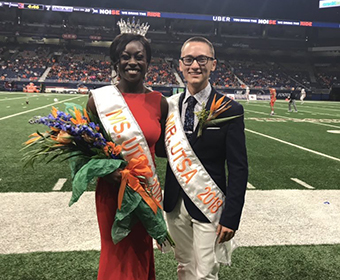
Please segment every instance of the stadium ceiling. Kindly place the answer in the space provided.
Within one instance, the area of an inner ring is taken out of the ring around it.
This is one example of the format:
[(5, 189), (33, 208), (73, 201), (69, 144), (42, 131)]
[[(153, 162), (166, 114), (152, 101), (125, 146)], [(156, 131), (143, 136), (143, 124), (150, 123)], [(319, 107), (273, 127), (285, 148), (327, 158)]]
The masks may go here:
[[(228, 14), (224, 14), (219, 11), (212, 14), (192, 13), (184, 13), (186, 9), (182, 9), (178, 12), (170, 12), (152, 9), (147, 9), (146, 5), (143, 6), (144, 10), (135, 8), (135, 9), (120, 8), (117, 2), (115, 8), (103, 7), (91, 5), (86, 6), (66, 5), (58, 4), (62, 1), (57, 1), (47, 4), (37, 2), (33, 3), (13, 2), (4, 2), (0, 1), (0, 8), (3, 12), (5, 7), (10, 10), (17, 9), (17, 14), (19, 25), (21, 21), (21, 14), (23, 10), (36, 11), (43, 11), (48, 13), (53, 12), (60, 12), (64, 21), (70, 17), (66, 14), (83, 13), (82, 17), (88, 18), (91, 15), (117, 16), (130, 17), (132, 16), (152, 18), (161, 18), (171, 20), (165, 25), (170, 25), (172, 20), (191, 20), (236, 23), (244, 23), (264, 25), (274, 25), (297, 26), (307, 27), (340, 28), (340, 21), (338, 18), (333, 22), (319, 22), (315, 20), (306, 20), (303, 16), (307, 13), (305, 13), (298, 18), (294, 19), (291, 14), (285, 14), (280, 18), (274, 17), (273, 14), (268, 14), (262, 13), (259, 17), (249, 16), (236, 16), (231, 14), (231, 12)], [(8, 15), (8, 14), (2, 18), (4, 22)], [(259, 10), (255, 9), (253, 15)], [(326, 2), (331, 0), (322, 0)], [(259, 9), (263, 11), (266, 9)], [(265, 8), (269, 9), (266, 5)], [(91, 19), (87, 22), (90, 23)], [(151, 8), (155, 8), (153, 5)]]
[(70, 1), (66, 0), (53, 0), (51, 1), (43, 0), (33, 2), (38, 3), (53, 5), (93, 6), (111, 9), (120, 9), (143, 10), (179, 13), (204, 14), (223, 15), (243, 17), (274, 18), (293, 20), (313, 21), (336, 22), (340, 23), (340, 7), (324, 9), (319, 9), (319, 0), (197, 0), (193, 1), (185, 0), (160, 1), (148, 0), (129, 1), (125, 0), (119, 0), (111, 1), (107, 0), (94, 2), (87, 0), (83, 1), (77, 0)]
[[(164, 1), (128, 0), (124, 1), (118, 0), (113, 2), (105, 1), (92, 2), (75, 0), (71, 2), (58, 0), (47, 1), (43, 0), (36, 0), (29, 3), (15, 2), (0, 2), (0, 34), (6, 42), (16, 42), (17, 37), (28, 38), (30, 42), (44, 43), (48, 39), (62, 39), (59, 43), (68, 43), (72, 41), (77, 41), (81, 44), (110, 42), (118, 33), (117, 22), (120, 17), (130, 17), (134, 16), (151, 25), (147, 36), (153, 43), (166, 46), (170, 44), (180, 46), (184, 40), (193, 35), (206, 37), (212, 41), (215, 46), (223, 50), (227, 48), (233, 49), (250, 50), (259, 49), (300, 50), (305, 51), (311, 47), (340, 46), (340, 17), (328, 17), (321, 22), (322, 17), (315, 17), (311, 16), (316, 9), (318, 15), (329, 13), (338, 13), (339, 9), (318, 9), (319, 0), (298, 0), (296, 4), (290, 0), (240, 0), (236, 1), (220, 0), (196, 0), (193, 8), (188, 4), (194, 1), (182, 0), (181, 4), (178, 0), (171, 1), (171, 5)], [(309, 7), (304, 9), (308, 1)], [(244, 8), (239, 8), (242, 3)]]

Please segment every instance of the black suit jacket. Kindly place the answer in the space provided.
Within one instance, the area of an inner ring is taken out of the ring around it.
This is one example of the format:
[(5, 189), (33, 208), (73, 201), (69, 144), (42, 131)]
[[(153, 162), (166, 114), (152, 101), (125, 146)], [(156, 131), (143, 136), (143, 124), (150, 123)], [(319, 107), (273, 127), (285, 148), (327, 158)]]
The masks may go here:
[[(209, 174), (226, 196), (225, 205), (220, 220), (220, 224), (234, 230), (238, 229), (243, 206), (248, 176), (248, 168), (244, 129), (244, 116), (218, 124), (218, 129), (213, 129), (205, 128), (201, 136), (197, 139), (198, 125), (189, 141), (194, 151)], [(174, 208), (180, 196), (183, 197), (188, 213), (195, 219), (202, 222), (210, 222), (203, 214), (192, 202), (182, 189), (176, 179), (171, 169), (168, 164), (165, 183), (164, 201), (163, 205), (166, 212), (171, 212)], [(232, 100), (229, 104), (232, 107), (217, 117), (221, 118), (236, 115), (240, 115), (244, 113), (242, 105)], [(215, 94), (217, 100), (224, 97), (212, 88), (206, 108), (209, 109)], [(179, 100), (179, 108), (181, 112), (184, 97), (186, 93), (183, 93)], [(227, 96), (224, 101), (230, 100)], [(226, 162), (227, 168), (228, 176), (226, 173)]]

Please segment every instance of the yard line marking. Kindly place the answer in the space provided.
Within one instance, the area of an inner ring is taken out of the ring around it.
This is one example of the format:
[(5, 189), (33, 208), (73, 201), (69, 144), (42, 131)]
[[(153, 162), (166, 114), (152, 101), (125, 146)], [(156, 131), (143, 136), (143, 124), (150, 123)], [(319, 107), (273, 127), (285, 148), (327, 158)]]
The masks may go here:
[[(337, 108), (330, 108), (322, 107), (318, 107), (318, 109), (325, 110), (334, 111), (339, 112), (339, 109)], [(309, 109), (316, 109), (313, 107), (307, 106), (303, 106), (304, 108), (307, 107), (307, 109), (311, 108)]]
[(52, 105), (61, 103), (72, 100), (83, 97), (85, 96), (78, 96), (76, 97), (75, 97), (61, 101), (52, 103), (47, 105), (36, 108), (22, 112), (11, 115), (4, 117), (0, 118), (0, 121), (6, 119), (20, 115), (28, 113), (34, 111), (44, 108), (52, 106)]
[(251, 183), (247, 182), (247, 188), (250, 189), (255, 189), (255, 188)]
[(59, 178), (57, 182), (53, 188), (53, 191), (57, 191), (61, 190), (63, 186), (67, 180), (66, 178)]
[[(305, 121), (305, 123), (309, 123), (314, 124), (326, 126), (330, 127), (339, 128), (339, 126), (328, 124), (315, 122), (309, 121)], [(267, 113), (255, 111), (246, 109), (245, 111), (247, 114), (247, 111), (254, 113), (265, 115), (267, 115), (269, 119), (269, 114)], [(297, 118), (282, 116), (276, 114), (273, 116), (277, 118), (290, 119), (299, 119)], [(291, 114), (287, 112), (286, 112), (286, 114)], [(296, 122), (299, 123), (301, 122)]]
[(20, 97), (10, 98), (0, 99), (0, 103), (2, 101), (9, 101), (19, 99), (26, 99), (27, 98), (25, 95), (24, 97)]
[(308, 189), (316, 189), (303, 181), (296, 178), (289, 178), (293, 181), (294, 181), (299, 184)]
[(288, 142), (274, 137), (264, 134), (252, 130), (246, 129), (244, 130), (264, 137), (280, 142), (297, 148), (313, 153), (330, 159), (335, 160), (340, 162), (340, 159), (335, 157), (324, 154), (320, 152), (315, 151), (301, 146)]
[[(308, 111), (308, 109), (306, 110), (302, 109), (301, 110), (299, 106), (298, 111), (300, 116), (301, 114), (301, 112), (309, 113), (313, 115), (322, 115), (334, 117), (339, 117), (340, 115), (340, 114), (333, 114), (318, 112), (314, 112)], [(274, 110), (286, 110), (288, 109), (280, 106), (278, 106), (274, 108), (276, 109)], [(268, 108), (266, 105), (252, 105), (255, 107)], [(333, 109), (338, 112), (339, 112), (339, 109)]]

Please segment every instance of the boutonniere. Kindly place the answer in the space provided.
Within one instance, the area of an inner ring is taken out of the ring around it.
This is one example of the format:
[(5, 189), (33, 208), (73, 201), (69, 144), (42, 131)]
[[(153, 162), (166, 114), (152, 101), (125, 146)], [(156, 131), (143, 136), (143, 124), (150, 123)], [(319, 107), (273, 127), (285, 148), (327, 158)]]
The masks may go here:
[(201, 111), (195, 112), (196, 116), (198, 117), (199, 123), (198, 133), (197, 137), (200, 137), (202, 135), (203, 129), (209, 126), (215, 126), (220, 123), (236, 118), (241, 116), (243, 115), (237, 115), (229, 117), (221, 118), (217, 119), (218, 116), (232, 107), (232, 106), (228, 104), (232, 101), (231, 100), (227, 101), (224, 101), (225, 97), (225, 95), (216, 102), (216, 93), (214, 97), (214, 98), (209, 110), (205, 110), (205, 104), (203, 104), (203, 108)]

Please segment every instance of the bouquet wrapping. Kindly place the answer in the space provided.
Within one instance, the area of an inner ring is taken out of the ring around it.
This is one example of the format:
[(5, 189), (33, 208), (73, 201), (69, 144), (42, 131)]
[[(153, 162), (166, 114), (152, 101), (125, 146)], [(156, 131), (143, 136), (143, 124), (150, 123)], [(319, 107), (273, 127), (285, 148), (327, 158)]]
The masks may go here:
[(82, 194), (86, 191), (89, 184), (94, 178), (103, 177), (119, 169), (122, 175), (122, 181), (119, 188), (118, 203), (115, 219), (111, 232), (112, 240), (116, 244), (129, 234), (133, 226), (138, 220), (142, 222), (149, 235), (161, 245), (168, 246), (175, 246), (167, 230), (160, 204), (153, 198), (152, 191), (145, 183), (147, 178), (152, 172), (144, 155), (134, 158), (127, 163), (121, 155), (121, 145), (116, 145), (105, 131), (98, 117), (89, 114), (79, 105), (72, 103), (65, 103), (66, 107), (65, 113), (53, 107), (50, 115), (42, 117), (38, 116), (28, 121), (33, 124), (43, 124), (50, 129), (43, 133), (38, 131), (30, 135), (30, 139), (24, 143), (24, 149), (33, 148), (24, 155), (25, 164), (33, 166), (36, 159), (42, 159), (48, 163), (56, 159), (69, 160), (72, 180), (72, 195), (69, 206), (78, 201)]

